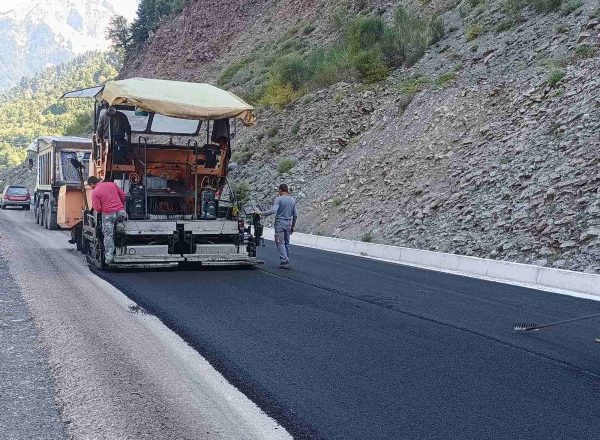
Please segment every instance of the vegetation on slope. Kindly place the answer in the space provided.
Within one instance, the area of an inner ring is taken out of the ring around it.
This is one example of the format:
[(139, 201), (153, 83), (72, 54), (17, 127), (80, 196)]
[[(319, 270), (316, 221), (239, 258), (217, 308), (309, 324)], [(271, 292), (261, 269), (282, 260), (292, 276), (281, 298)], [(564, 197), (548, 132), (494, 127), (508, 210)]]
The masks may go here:
[(257, 49), (254, 53), (226, 69), (219, 78), (219, 84), (224, 87), (239, 87), (249, 101), (267, 106), (282, 107), (310, 90), (326, 87), (342, 80), (372, 83), (386, 79), (392, 70), (401, 66), (411, 66), (421, 58), (429, 45), (440, 40), (444, 32), (443, 23), (439, 17), (427, 18), (412, 10), (399, 6), (388, 23), (381, 15), (372, 13), (367, 15), (351, 15), (347, 12), (337, 14), (335, 19), (340, 37), (336, 43), (326, 49), (310, 47), (307, 36), (315, 29), (310, 24), (302, 25), (288, 31), (283, 39)]
[(91, 103), (86, 100), (78, 100), (58, 101), (63, 92), (94, 86), (116, 76), (119, 63), (118, 57), (114, 54), (96, 53), (89, 53), (64, 64), (50, 68), (30, 78), (24, 78), (18, 86), (4, 93), (0, 98), (0, 168), (15, 166), (23, 161), (26, 155), (25, 148), (35, 138), (42, 135), (80, 135), (91, 131)]

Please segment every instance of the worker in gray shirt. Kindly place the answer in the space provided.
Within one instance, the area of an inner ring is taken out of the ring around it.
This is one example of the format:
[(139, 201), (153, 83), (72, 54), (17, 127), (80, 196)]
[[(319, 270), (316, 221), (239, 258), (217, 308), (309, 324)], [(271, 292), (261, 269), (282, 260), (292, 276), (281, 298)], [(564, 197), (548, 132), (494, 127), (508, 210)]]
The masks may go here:
[(294, 198), (289, 195), (288, 185), (284, 184), (280, 184), (278, 190), (279, 196), (275, 199), (274, 204), (271, 210), (259, 213), (264, 217), (275, 214), (275, 221), (274, 225), (275, 235), (275, 242), (279, 252), (280, 258), (280, 268), (285, 269), (289, 269), (289, 250), (290, 236), (294, 231), (297, 218), (296, 202)]

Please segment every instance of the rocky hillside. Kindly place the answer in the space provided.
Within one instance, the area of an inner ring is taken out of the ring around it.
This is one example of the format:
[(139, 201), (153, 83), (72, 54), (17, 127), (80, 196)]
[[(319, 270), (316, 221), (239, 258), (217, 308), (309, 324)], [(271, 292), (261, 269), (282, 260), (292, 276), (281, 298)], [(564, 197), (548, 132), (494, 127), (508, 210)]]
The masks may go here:
[(260, 104), (258, 127), (240, 132), (234, 157), (243, 165), (233, 178), (250, 183), (256, 201), (271, 201), (276, 182), (289, 182), (300, 202), (302, 231), (427, 249), (589, 271), (600, 271), (600, 213), (598, 153), (600, 145), (600, 18), (598, 0), (480, 0), (416, 2), (410, 5), (425, 17), (442, 16), (444, 33), (416, 62), (397, 65), (375, 82), (345, 75), (325, 86), (294, 90), (289, 103), (272, 109), (262, 98), (272, 74), (268, 67), (290, 47), (302, 56), (312, 49), (333, 47), (343, 30), (335, 23), (357, 14), (382, 16), (389, 23), (398, 2), (373, 1), (267, 0), (210, 2), (191, 0), (181, 14), (165, 21), (136, 56), (130, 56), (121, 74), (217, 82)]
[(111, 18), (118, 14), (132, 18), (137, 4), (137, 0), (104, 0), (99, 2), (94, 0), (11, 0), (0, 2), (0, 67), (0, 90), (17, 85), (20, 79), (25, 76), (30, 76), (52, 65), (57, 65), (89, 51), (107, 50), (109, 43), (106, 38), (106, 29)]

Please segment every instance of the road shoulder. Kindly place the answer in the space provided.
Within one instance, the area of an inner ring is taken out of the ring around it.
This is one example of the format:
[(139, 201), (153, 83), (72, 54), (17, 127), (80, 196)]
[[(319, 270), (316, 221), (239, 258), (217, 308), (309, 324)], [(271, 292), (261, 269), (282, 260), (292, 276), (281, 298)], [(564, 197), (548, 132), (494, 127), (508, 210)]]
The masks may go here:
[(0, 277), (1, 281), (0, 308), (0, 351), (1, 355), (0, 372), (0, 430), (4, 439), (11, 440), (30, 439), (43, 440), (48, 439), (57, 440), (65, 438), (64, 426), (60, 418), (59, 410), (54, 400), (54, 386), (48, 364), (47, 354), (41, 345), (31, 314), (19, 288), (10, 273), (3, 252), (3, 243), (4, 239), (0, 238)]

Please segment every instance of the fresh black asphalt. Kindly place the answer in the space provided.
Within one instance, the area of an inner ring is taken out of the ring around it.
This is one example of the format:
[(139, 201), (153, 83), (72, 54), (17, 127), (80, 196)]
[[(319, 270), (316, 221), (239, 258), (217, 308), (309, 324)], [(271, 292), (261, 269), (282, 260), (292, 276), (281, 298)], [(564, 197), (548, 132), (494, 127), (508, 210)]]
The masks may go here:
[(578, 322), (538, 332), (513, 333), (513, 324), (520, 321), (542, 323), (600, 312), (599, 302), (293, 246), (292, 270), (278, 270), (275, 251), (270, 244), (259, 252), (265, 263), (260, 269), (105, 273), (101, 274), (137, 303), (156, 315), (208, 359), (223, 375), (298, 438), (354, 440), (397, 439), (600, 439), (600, 345), (594, 342), (600, 335), (600, 319)]

